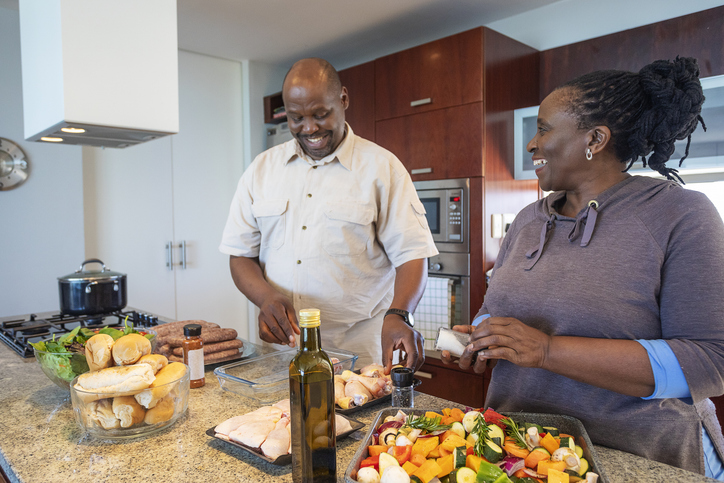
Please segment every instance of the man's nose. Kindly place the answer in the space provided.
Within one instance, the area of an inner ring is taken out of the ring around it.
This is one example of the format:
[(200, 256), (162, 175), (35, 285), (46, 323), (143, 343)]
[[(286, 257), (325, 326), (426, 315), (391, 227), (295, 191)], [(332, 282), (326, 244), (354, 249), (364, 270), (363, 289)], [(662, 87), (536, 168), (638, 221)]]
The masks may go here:
[(312, 119), (306, 119), (303, 121), (302, 128), (302, 133), (305, 134), (311, 134), (317, 131), (318, 128), (316, 122)]

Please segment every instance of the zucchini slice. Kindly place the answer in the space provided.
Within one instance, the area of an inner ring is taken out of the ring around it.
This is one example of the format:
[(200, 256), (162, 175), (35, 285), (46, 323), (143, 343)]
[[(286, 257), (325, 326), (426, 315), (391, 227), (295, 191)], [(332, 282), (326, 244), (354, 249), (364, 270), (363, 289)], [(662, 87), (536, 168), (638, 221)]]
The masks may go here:
[(580, 468), (579, 475), (584, 476), (588, 472), (590, 468), (590, 464), (589, 463), (585, 458), (581, 457), (580, 460)]
[(552, 427), (543, 427), (543, 432), (545, 432), (551, 434), (551, 436), (555, 436), (553, 437), (559, 436), (560, 432), (558, 428)]
[(495, 464), (503, 458), (503, 450), (499, 445), (492, 441), (488, 439), (485, 443), (483, 451), (483, 457), (491, 463)]
[(494, 424), (490, 424), (488, 428), (488, 432), (487, 434), (489, 439), (493, 441), (498, 445), (502, 445), (505, 439), (505, 434), (503, 430), (498, 426)]
[(449, 477), (449, 483), (476, 483), (476, 472), (471, 469), (466, 467), (462, 467), (450, 473)]
[(561, 438), (560, 439), (560, 447), (567, 447), (571, 449), (575, 449), (575, 443), (572, 437), (563, 437)]
[(460, 446), (455, 448), (453, 454), (453, 458), (454, 468), (466, 467), (467, 447), (465, 446)]

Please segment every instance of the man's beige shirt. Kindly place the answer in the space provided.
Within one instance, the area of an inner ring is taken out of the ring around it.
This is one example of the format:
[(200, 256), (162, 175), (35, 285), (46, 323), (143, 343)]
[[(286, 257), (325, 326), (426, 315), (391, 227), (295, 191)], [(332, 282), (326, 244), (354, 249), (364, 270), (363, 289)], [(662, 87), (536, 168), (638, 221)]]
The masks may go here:
[(407, 171), (393, 154), (377, 145), (355, 135), (347, 124), (347, 135), (335, 152), (320, 160), (313, 160), (304, 154), (296, 139), (272, 148), (259, 155), (241, 177), (230, 210), (220, 247), (221, 253), (259, 259), (267, 281), (280, 292), (292, 300), (296, 310), (313, 307), (321, 310), (323, 347), (349, 350), (360, 355), (360, 363), (381, 362), (381, 330), (384, 313), (392, 301), (395, 268), (411, 260), (425, 258), (437, 254), (423, 208)]

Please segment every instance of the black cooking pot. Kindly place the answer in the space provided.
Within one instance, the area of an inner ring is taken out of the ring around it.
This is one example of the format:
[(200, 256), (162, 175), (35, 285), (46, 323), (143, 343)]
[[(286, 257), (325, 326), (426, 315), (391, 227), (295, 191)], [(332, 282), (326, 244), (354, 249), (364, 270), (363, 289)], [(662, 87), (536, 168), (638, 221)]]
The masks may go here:
[[(60, 309), (61, 314), (74, 315), (90, 315), (107, 313), (121, 310), (127, 305), (126, 274), (110, 271), (100, 259), (90, 259), (83, 262), (78, 270), (74, 273), (58, 278), (59, 282)], [(84, 266), (90, 263), (98, 263), (102, 265), (101, 271), (85, 271)]]

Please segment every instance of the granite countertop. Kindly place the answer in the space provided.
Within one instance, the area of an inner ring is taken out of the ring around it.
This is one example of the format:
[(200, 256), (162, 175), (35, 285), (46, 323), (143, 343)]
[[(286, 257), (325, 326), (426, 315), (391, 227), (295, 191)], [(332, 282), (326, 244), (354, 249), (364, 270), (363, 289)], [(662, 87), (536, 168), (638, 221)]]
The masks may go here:
[[(173, 425), (159, 433), (139, 439), (120, 442), (101, 441), (84, 434), (77, 425), (73, 416), (69, 393), (52, 383), (44, 374), (35, 359), (24, 359), (0, 343), (0, 388), (0, 464), (11, 482), (151, 482), (168, 481), (176, 483), (204, 481), (237, 481), (242, 483), (273, 480), (291, 483), (291, 467), (272, 465), (244, 451), (206, 435), (205, 431), (231, 416), (243, 414), (260, 406), (256, 401), (222, 390), (212, 372), (206, 372), (206, 386), (191, 390), (188, 413)], [(611, 483), (625, 482), (630, 483), (660, 481), (693, 482), (716, 481), (695, 474), (604, 447), (595, 446), (598, 458)], [(354, 436), (365, 434), (377, 412), (386, 406), (378, 405), (349, 416), (366, 424), (363, 430), (338, 443), (338, 480), (343, 481), (344, 473), (360, 443)], [(417, 393), (415, 403), (417, 407), (440, 409), (456, 404), (431, 396)]]

